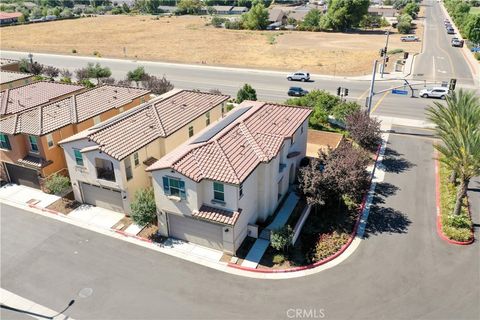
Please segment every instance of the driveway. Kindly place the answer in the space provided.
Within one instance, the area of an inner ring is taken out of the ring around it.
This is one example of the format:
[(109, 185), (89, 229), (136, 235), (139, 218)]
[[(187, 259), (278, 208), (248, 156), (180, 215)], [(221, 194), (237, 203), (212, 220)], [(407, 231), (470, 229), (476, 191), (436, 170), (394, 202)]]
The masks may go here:
[[(151, 251), (147, 249), (4, 205), (1, 209), (1, 269), (2, 287), (54, 310), (61, 310), (72, 298), (77, 300), (70, 310), (70, 316), (80, 319), (288, 319), (292, 309), (323, 311), (327, 319), (478, 319), (480, 313), (479, 242), (467, 247), (452, 246), (439, 239), (435, 230), (435, 192), (432, 144), (428, 132), (393, 126), (384, 162), (387, 171), (383, 182), (379, 185), (366, 230), (366, 238), (349, 258), (336, 267), (308, 277), (285, 280), (260, 280), (233, 276)], [(82, 299), (78, 294), (83, 288), (92, 288), (92, 294)], [(478, 223), (478, 211), (473, 219)]]

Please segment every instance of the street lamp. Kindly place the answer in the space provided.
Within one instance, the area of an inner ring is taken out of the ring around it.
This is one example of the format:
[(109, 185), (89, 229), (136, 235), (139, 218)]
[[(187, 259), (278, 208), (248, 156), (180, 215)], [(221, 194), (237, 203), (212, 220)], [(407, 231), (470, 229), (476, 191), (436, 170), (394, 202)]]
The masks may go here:
[(30, 53), (29, 52), (28, 57), (30, 61), (30, 64), (33, 64), (33, 55), (34, 54)]

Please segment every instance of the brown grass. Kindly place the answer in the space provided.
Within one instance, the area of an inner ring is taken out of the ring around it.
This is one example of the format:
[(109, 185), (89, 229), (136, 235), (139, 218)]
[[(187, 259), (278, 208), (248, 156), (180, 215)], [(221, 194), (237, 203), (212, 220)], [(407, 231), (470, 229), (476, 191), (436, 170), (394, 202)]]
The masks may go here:
[[(345, 75), (358, 75), (370, 73), (372, 60), (377, 57), (379, 49), (384, 46), (385, 38), (383, 34), (359, 33), (349, 34), (322, 32), (270, 31), (255, 31), (218, 29), (207, 25), (209, 18), (196, 16), (164, 17), (157, 20), (149, 16), (101, 16), (97, 17), (8, 27), (2, 28), (0, 37), (3, 49), (70, 54), (74, 48), (78, 55), (92, 55), (95, 50), (103, 57), (134, 58), (140, 59), (199, 64), (204, 61), (209, 65), (216, 65), (284, 70), (304, 69), (314, 73)], [(410, 52), (419, 52), (421, 45), (417, 43), (400, 43), (400, 34), (393, 34), (390, 38), (389, 49), (400, 48)], [(274, 43), (270, 44), (272, 35), (276, 35)]]

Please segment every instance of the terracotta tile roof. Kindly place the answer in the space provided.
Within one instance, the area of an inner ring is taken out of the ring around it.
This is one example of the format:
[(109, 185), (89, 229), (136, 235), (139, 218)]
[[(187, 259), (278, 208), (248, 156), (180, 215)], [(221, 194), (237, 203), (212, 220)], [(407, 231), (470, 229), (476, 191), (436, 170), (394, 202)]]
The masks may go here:
[(39, 81), (12, 89), (7, 89), (0, 92), (0, 98), (1, 104), (0, 111), (0, 115), (5, 115), (18, 113), (40, 105), (47, 103), (53, 99), (84, 89), (84, 87), (79, 85), (67, 84), (43, 81)]
[(329, 148), (336, 149), (343, 139), (343, 135), (338, 133), (322, 131), (320, 131), (309, 129), (307, 139), (307, 150), (306, 155), (309, 157), (318, 157), (319, 149), (325, 152), (329, 150)]
[(8, 59), (4, 58), (0, 58), (0, 66), (8, 65), (13, 64), (19, 63), (19, 60)]
[(120, 115), (95, 126), (87, 130), (62, 141), (59, 143), (64, 143), (84, 138), (87, 138), (99, 145), (102, 151), (116, 159), (121, 160), (127, 156), (160, 137), (166, 137), (170, 135), (228, 99), (229, 96), (185, 90), (176, 90), (151, 100), (136, 108), (130, 110)]
[(309, 116), (312, 110), (304, 108), (258, 102), (246, 101), (229, 113), (227, 117), (207, 128), (175, 150), (165, 156), (147, 169), (149, 171), (167, 168), (171, 168), (198, 182), (203, 179), (208, 179), (230, 183), (238, 184), (244, 181), (253, 170), (262, 162), (269, 162), (278, 154), (285, 139), (290, 138)]
[(0, 19), (6, 19), (17, 18), (23, 15), (21, 12), (0, 12)]
[(23, 165), (27, 167), (38, 168), (42, 168), (47, 166), (52, 163), (54, 163), (50, 160), (45, 160), (41, 158), (27, 155), (27, 156), (22, 159), (20, 159), (16, 162)]
[(33, 76), (32, 74), (17, 72), (10, 71), (0, 70), (0, 83), (3, 84), (19, 80), (32, 77)]
[(192, 211), (192, 216), (195, 218), (212, 222), (228, 225), (234, 226), (238, 219), (240, 215), (241, 210), (233, 212), (216, 208), (210, 207), (203, 204), (200, 209)]
[(103, 85), (60, 100), (50, 104), (45, 104), (0, 120), (0, 130), (5, 133), (12, 134), (21, 134), (19, 133), (38, 135), (43, 135), (51, 132), (70, 124), (79, 123), (115, 108), (119, 108), (131, 102), (135, 99), (147, 94), (151, 91), (143, 89), (117, 86), (107, 85)]

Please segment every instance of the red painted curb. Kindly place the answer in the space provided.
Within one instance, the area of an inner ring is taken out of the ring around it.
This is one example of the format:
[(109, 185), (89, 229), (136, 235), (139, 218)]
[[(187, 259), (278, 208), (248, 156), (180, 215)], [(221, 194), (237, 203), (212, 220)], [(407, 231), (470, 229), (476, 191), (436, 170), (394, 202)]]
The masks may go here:
[[(474, 230), (472, 224), (471, 231), (472, 236), (471, 240), (463, 242), (464, 241), (459, 241), (448, 238), (443, 232), (442, 227), (441, 207), (440, 202), (440, 174), (439, 170), (440, 170), (438, 158), (438, 153), (439, 152), (435, 151), (435, 166), (436, 196), (436, 209), (437, 213), (436, 218), (436, 223), (437, 233), (441, 239), (451, 244), (460, 245), (468, 245), (473, 243), (475, 239), (474, 236)], [(469, 214), (471, 220), (471, 212), (469, 203), (467, 197), (467, 206)]]
[(245, 271), (260, 273), (287, 273), (301, 271), (315, 268), (333, 260), (339, 256), (349, 247), (357, 233), (363, 211), (364, 210), (368, 194), (371, 184), (376, 168), (382, 144), (380, 144), (377, 149), (375, 159), (375, 163), (370, 179), (370, 184), (368, 189), (366, 193), (364, 194), (361, 205), (359, 209), (359, 214), (349, 239), (337, 252), (330, 256), (324, 259), (311, 264), (310, 265), (295, 267), (287, 269), (269, 270), (271, 269), (260, 269), (248, 267), (243, 267), (243, 266), (231, 263), (228, 263), (227, 266), (237, 269)]
[(135, 238), (135, 239), (143, 241), (149, 243), (153, 243), (153, 241), (149, 239), (145, 238), (135, 235), (128, 234), (125, 232), (121, 230), (113, 229), (109, 229), (114, 232), (122, 235), (129, 238)]

